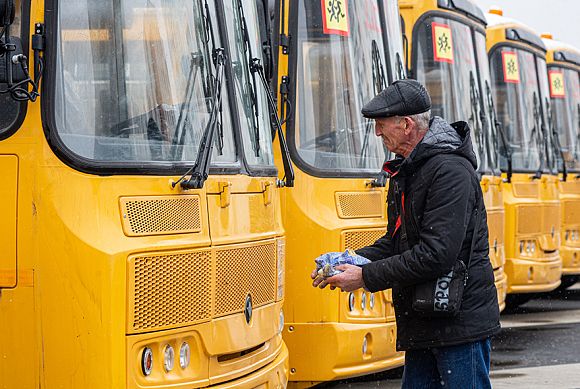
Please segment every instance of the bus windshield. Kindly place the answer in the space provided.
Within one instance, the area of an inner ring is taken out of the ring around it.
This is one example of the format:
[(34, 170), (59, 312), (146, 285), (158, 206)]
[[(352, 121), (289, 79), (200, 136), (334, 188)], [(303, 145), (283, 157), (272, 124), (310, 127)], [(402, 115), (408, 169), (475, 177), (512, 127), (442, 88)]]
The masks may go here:
[[(579, 72), (569, 68), (557, 66), (549, 66), (548, 72), (550, 84), (550, 92), (552, 112), (552, 123), (558, 134), (565, 160), (567, 169), (574, 172), (580, 172), (580, 91)], [(560, 155), (557, 155), (559, 162), (561, 165), (561, 160)]]
[[(368, 176), (380, 170), (385, 158), (385, 153), (380, 139), (374, 135), (374, 121), (363, 118), (360, 112), (363, 105), (387, 86), (387, 61), (384, 54), (385, 33), (382, 28), (378, 0), (336, 1), (337, 7), (321, 7), (321, 2), (311, 1), (300, 1), (297, 13), (290, 19), (297, 23), (296, 46), (297, 57), (296, 96), (294, 115), (294, 142), (299, 158), (312, 168), (339, 175), (343, 173)], [(401, 39), (400, 33), (391, 39)]]
[(485, 66), (478, 69), (478, 60), (481, 61), (480, 56), (476, 57), (476, 51), (474, 47), (474, 31), (468, 24), (442, 17), (431, 17), (424, 20), (422, 24), (418, 29), (414, 41), (417, 48), (415, 71), (418, 81), (426, 85), (432, 100), (432, 115), (441, 116), (449, 122), (462, 121), (468, 122), (472, 131), (472, 140), (478, 163), (478, 170), (482, 172), (493, 172), (493, 167), (488, 156), (489, 150), (486, 139), (491, 138), (489, 112), (483, 104), (483, 95), (480, 88), (480, 77), (485, 80)]
[[(492, 69), (492, 88), (497, 110), (498, 118), (503, 124), (512, 155), (512, 167), (514, 171), (534, 171), (543, 170), (545, 155), (543, 148), (541, 96), (536, 69), (535, 55), (527, 51), (512, 47), (503, 47), (494, 51), (490, 61)], [(500, 160), (502, 170), (507, 169), (507, 160), (504, 155)]]
[[(55, 118), (58, 134), (64, 146), (80, 157), (93, 161), (135, 164), (151, 163), (172, 165), (177, 162), (192, 162), (196, 159), (200, 141), (212, 110), (212, 100), (217, 91), (213, 90), (215, 70), (212, 58), (212, 49), (222, 47), (213, 1), (207, 10), (201, 0), (133, 0), (113, 1), (63, 0), (58, 5), (59, 29), (58, 33), (55, 102)], [(238, 159), (234, 143), (226, 87), (222, 82), (222, 104), (218, 120), (221, 124), (216, 135), (212, 164), (235, 163)]]

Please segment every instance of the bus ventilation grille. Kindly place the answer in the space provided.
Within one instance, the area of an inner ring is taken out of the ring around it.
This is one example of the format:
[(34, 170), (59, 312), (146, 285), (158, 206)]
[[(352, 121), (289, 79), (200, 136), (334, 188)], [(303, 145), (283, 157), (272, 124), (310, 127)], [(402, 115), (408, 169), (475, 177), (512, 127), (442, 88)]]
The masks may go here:
[(579, 219), (580, 221), (580, 201), (576, 200), (564, 200), (561, 202), (562, 210), (562, 214), (564, 219), (562, 223), (566, 226), (576, 224)]
[(129, 318), (133, 331), (169, 328), (194, 323), (211, 317), (211, 254), (209, 250), (201, 251), (143, 255), (130, 258), (129, 297), (134, 296), (129, 302), (133, 318)]
[(338, 216), (345, 219), (354, 218), (384, 217), (383, 206), (382, 193), (378, 191), (374, 192), (347, 192), (337, 193), (336, 197)]
[(277, 249), (276, 240), (263, 243), (216, 250), (216, 296), (215, 317), (243, 311), (246, 299), (249, 293), (252, 300), (253, 308), (274, 302), (276, 295), (276, 272), (277, 260), (276, 255)]
[(138, 236), (159, 235), (201, 232), (200, 199), (198, 195), (184, 195), (182, 196), (158, 196), (136, 197), (122, 197), (120, 201), (121, 215), (124, 233), (128, 236)]
[(347, 248), (355, 250), (372, 244), (386, 233), (386, 228), (377, 228), (375, 229), (355, 230), (351, 231), (347, 231), (343, 232), (343, 239), (344, 245), (342, 250), (348, 249)]

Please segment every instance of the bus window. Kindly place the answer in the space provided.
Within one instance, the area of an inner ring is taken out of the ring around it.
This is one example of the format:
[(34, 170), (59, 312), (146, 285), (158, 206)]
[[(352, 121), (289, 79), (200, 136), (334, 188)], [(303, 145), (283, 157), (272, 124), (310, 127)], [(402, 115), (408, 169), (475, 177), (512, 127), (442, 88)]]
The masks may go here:
[[(59, 4), (59, 31), (57, 53), (55, 112), (56, 131), (63, 145), (75, 155), (90, 162), (95, 161), (105, 165), (109, 162), (140, 165), (153, 162), (171, 167), (174, 163), (195, 161), (201, 137), (210, 116), (213, 93), (212, 86), (215, 73), (211, 55), (212, 48), (221, 46), (217, 23), (205, 22), (216, 19), (215, 8), (210, 7), (208, 16), (200, 1), (128, 0), (122, 3), (94, 2), (86, 0), (65, 0)], [(223, 132), (216, 136), (213, 163), (233, 163), (237, 161), (225, 83), (223, 82), (221, 120)], [(213, 26), (213, 35), (209, 30)]]

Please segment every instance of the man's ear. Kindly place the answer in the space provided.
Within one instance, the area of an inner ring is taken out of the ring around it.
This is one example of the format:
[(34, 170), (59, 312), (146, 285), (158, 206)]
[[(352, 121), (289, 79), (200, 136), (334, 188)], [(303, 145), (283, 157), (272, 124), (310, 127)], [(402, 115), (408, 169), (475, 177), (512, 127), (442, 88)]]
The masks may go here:
[(404, 122), (403, 127), (405, 135), (409, 135), (411, 132), (415, 124), (413, 120), (410, 117), (406, 116), (404, 117), (403, 118)]

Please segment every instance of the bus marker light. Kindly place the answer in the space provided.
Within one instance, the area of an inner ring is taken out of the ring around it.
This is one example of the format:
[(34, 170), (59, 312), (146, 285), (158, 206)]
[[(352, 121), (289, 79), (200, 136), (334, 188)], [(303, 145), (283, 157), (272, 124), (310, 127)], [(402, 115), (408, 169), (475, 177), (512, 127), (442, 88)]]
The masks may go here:
[(190, 362), (190, 348), (189, 343), (185, 342), (181, 345), (180, 350), (180, 367), (183, 369), (187, 368)]
[(174, 365), (174, 357), (175, 355), (173, 347), (171, 345), (167, 345), (164, 350), (164, 367), (166, 372), (170, 372), (173, 369)]
[(149, 347), (145, 347), (142, 353), (141, 365), (142, 371), (145, 376), (149, 376), (151, 373), (153, 365), (153, 355), (152, 351)]
[(351, 293), (353, 292), (349, 293), (349, 311), (353, 311), (355, 307), (355, 297), (353, 293)]

